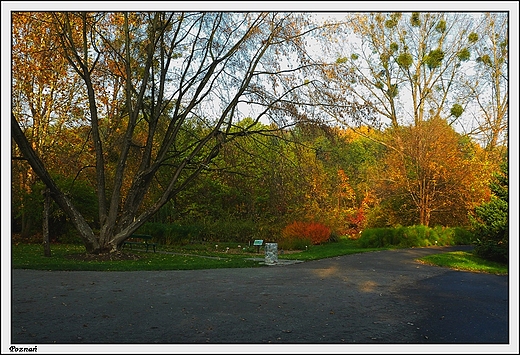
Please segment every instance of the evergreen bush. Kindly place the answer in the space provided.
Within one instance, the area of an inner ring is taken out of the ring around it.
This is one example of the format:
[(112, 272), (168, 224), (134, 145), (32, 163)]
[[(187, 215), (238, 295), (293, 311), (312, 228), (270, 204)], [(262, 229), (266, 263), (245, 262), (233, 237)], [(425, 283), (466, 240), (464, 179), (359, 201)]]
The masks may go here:
[(496, 174), (490, 184), (492, 195), (490, 201), (482, 204), (476, 207), (474, 213), (469, 216), (476, 239), (475, 253), (481, 257), (492, 261), (507, 262), (509, 254), (509, 247), (508, 242), (509, 232), (508, 181), (508, 166), (506, 160), (501, 166), (500, 172)]

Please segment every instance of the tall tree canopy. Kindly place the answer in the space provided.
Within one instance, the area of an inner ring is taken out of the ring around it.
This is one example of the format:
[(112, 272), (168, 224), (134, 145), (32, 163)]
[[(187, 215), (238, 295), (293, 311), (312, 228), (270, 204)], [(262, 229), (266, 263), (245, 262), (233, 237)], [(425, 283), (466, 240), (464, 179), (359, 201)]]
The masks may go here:
[(467, 132), (478, 138), (488, 152), (492, 153), (496, 150), (495, 159), (506, 153), (508, 135), (509, 95), (509, 45), (508, 16), (504, 13), (485, 13), (479, 24), (478, 31), (480, 40), (475, 49), (474, 63), (473, 67), (474, 73), (464, 83), (471, 92), (472, 102), (477, 106), (472, 113), (472, 125), (467, 128)]
[(347, 16), (348, 22), (337, 30), (338, 45), (329, 37), (325, 39), (324, 49), (335, 62), (327, 71), (330, 90), (316, 93), (317, 100), (328, 104), (326, 111), (342, 124), (363, 124), (378, 128), (389, 126), (416, 125), (432, 117), (441, 117), (459, 130), (483, 139), (484, 144), (494, 149), (503, 139), (508, 130), (503, 121), (507, 114), (508, 80), (506, 75), (508, 47), (507, 13), (405, 12), (375, 13), (352, 13)]
[[(209, 167), (221, 148), (237, 137), (256, 132), (254, 125), (262, 119), (271, 120), (282, 126), (286, 117), (299, 113), (292, 103), (306, 83), (300, 78), (314, 66), (305, 52), (305, 37), (314, 30), (302, 13), (243, 13), (95, 12), (57, 12), (43, 16), (38, 13), (13, 13), (13, 18), (23, 17), (37, 26), (15, 28), (15, 45), (44, 34), (52, 40), (53, 46), (40, 48), (50, 62), (58, 62), (65, 66), (61, 78), (81, 81), (81, 86), (73, 95), (84, 100), (71, 111), (75, 114), (52, 112), (61, 119), (65, 119), (70, 126), (89, 125), (88, 143), (91, 161), (95, 169), (95, 181), (99, 210), (99, 231), (94, 231), (67, 197), (53, 182), (39, 151), (35, 150), (20, 127), (33, 117), (29, 108), (22, 102), (13, 109), (12, 122), (13, 137), (22, 153), (42, 180), (50, 187), (55, 201), (66, 211), (80, 233), (89, 252), (114, 251), (153, 214)], [(243, 117), (240, 111), (242, 104), (255, 105), (257, 113), (249, 126), (236, 128), (237, 121)], [(13, 61), (22, 61), (25, 51), (13, 52)], [(289, 64), (285, 59), (289, 53), (297, 53)]]
[(454, 220), (463, 221), (468, 211), (481, 201), (485, 189), (478, 188), (477, 184), (481, 178), (483, 167), (479, 159), (472, 159), (477, 148), (458, 134), (448, 125), (446, 121), (439, 118), (434, 118), (429, 120), (421, 122), (416, 126), (398, 127), (387, 132), (388, 145), (397, 148), (389, 150), (385, 157), (385, 163), (384, 170), (380, 173), (382, 186), (378, 190), (390, 200), (396, 201), (399, 205), (398, 210), (403, 221), (402, 215), (410, 215), (409, 224), (419, 224), (428, 226), (432, 220), (437, 224), (443, 224)]

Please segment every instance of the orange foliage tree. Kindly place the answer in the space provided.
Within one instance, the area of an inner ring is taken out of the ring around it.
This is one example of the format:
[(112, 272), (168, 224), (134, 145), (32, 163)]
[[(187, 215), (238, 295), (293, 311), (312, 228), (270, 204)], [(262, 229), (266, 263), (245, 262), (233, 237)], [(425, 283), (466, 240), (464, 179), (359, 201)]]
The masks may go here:
[[(84, 97), (78, 94), (82, 92), (79, 77), (69, 70), (66, 58), (57, 54), (60, 48), (58, 37), (51, 31), (53, 18), (52, 13), (46, 12), (31, 13), (21, 12), (12, 15), (12, 111), (18, 118), (19, 123), (31, 144), (31, 148), (40, 156), (43, 163), (47, 165), (52, 173), (64, 176), (74, 175), (83, 167), (89, 166), (92, 156), (81, 154), (89, 151), (85, 149), (88, 133), (80, 125), (84, 121), (81, 108), (85, 102)], [(20, 216), (18, 224), (22, 235), (27, 236), (34, 226), (35, 214), (29, 207), (28, 195), (32, 193), (32, 187), (37, 180), (37, 176), (23, 157), (17, 145), (12, 144), (13, 163), (12, 168), (12, 216)]]
[(468, 210), (482, 199), (483, 189), (474, 189), (478, 183), (475, 171), (481, 171), (482, 167), (479, 162), (470, 158), (472, 145), (452, 129), (445, 120), (435, 117), (429, 120), (421, 122), (416, 126), (403, 127), (389, 130), (387, 143), (390, 148), (385, 159), (385, 166), (381, 174), (379, 189), (379, 194), (382, 198), (398, 200), (398, 205), (394, 205), (395, 213), (404, 215), (409, 214), (413, 217), (408, 223), (418, 223), (427, 226), (434, 220), (440, 224), (447, 220), (458, 221), (460, 225), (467, 221)]

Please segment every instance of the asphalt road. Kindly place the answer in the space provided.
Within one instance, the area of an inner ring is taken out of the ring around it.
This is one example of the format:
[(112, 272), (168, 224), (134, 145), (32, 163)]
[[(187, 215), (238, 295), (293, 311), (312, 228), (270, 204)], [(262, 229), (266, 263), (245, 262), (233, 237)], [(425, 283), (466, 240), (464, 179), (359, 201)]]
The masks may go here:
[(11, 344), (17, 344), (505, 344), (509, 343), (509, 277), (458, 271), (420, 264), (414, 259), (428, 254), (462, 249), (466, 247), (437, 247), (373, 252), (287, 265), (247, 269), (224, 269), (185, 271), (89, 272), (67, 272), (24, 270), (12, 270), (11, 315)]

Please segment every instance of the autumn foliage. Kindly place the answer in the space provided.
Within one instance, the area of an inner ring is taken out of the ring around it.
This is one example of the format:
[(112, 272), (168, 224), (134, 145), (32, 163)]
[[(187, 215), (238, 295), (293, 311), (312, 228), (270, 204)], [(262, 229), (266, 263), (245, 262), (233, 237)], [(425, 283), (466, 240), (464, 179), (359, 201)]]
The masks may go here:
[[(117, 252), (126, 238), (141, 228), (156, 238), (183, 242), (194, 239), (246, 242), (252, 238), (277, 241), (281, 249), (295, 250), (332, 240), (332, 234), (358, 240), (367, 229), (403, 226), (467, 226), (470, 212), (491, 200), (489, 183), (492, 172), (498, 168), (500, 150), (507, 149), (507, 96), (507, 15), (487, 15), (477, 38), (473, 27), (444, 26), (465, 20), (467, 16), (378, 14), (352, 14), (351, 30), (363, 37), (366, 47), (345, 49), (334, 65), (325, 69), (304, 44), (305, 39), (323, 39), (328, 46), (332, 35), (342, 44), (338, 30), (324, 36), (312, 22), (312, 14), (120, 12), (12, 12), (11, 51), (11, 126), (16, 128), (11, 147), (12, 231), (25, 241), (42, 229), (43, 190), (42, 176), (49, 174), (59, 190), (51, 196), (72, 202), (52, 206), (50, 231), (59, 242), (80, 237), (89, 252)], [(462, 60), (481, 68), (469, 74), (457, 69)], [(470, 129), (463, 120), (473, 115), (487, 119)], [(237, 105), (242, 102), (252, 103), (251, 117), (244, 117)], [(279, 66), (291, 53), (296, 53), (291, 71)], [(473, 110), (465, 113), (466, 101), (483, 103)], [(423, 69), (432, 74), (431, 80), (419, 75)], [(477, 93), (495, 92), (495, 97), (484, 97)], [(472, 134), (459, 134), (455, 127), (460, 127)], [(409, 29), (415, 20), (422, 25)], [(302, 84), (302, 74), (310, 80)], [(370, 54), (376, 49), (382, 56)]]
[(347, 218), (348, 227), (345, 234), (348, 234), (351, 239), (357, 239), (360, 235), (363, 228), (366, 223), (366, 215), (365, 206), (363, 205), (356, 210), (354, 214), (353, 214)]
[(331, 232), (330, 228), (321, 223), (317, 222), (307, 222), (295, 221), (284, 228), (282, 232), (282, 236), (286, 239), (303, 239), (310, 240), (312, 244), (317, 245), (325, 242), (329, 239)]

